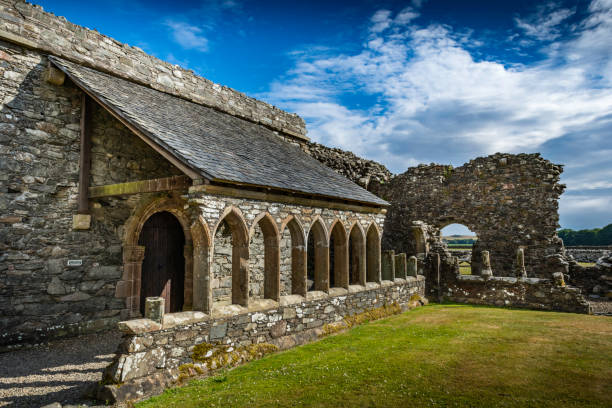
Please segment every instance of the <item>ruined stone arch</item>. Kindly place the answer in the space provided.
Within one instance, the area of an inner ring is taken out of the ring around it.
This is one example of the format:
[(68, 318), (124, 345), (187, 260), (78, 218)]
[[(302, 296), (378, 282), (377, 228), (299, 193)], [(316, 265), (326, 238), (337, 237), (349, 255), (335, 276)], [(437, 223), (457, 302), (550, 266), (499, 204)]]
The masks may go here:
[(323, 221), (318, 215), (313, 221), (309, 229), (307, 245), (307, 267), (308, 279), (313, 281), (312, 286), (306, 290), (315, 290), (329, 292), (329, 247), (327, 230)]
[[(139, 240), (142, 229), (147, 220), (156, 213), (167, 212), (173, 215), (181, 225), (184, 235), (184, 263), (185, 267), (184, 276), (183, 310), (191, 310), (193, 302), (193, 262), (194, 246), (192, 235), (190, 218), (184, 207), (187, 202), (177, 197), (164, 196), (155, 198), (137, 207), (125, 223), (123, 246), (123, 272), (122, 279), (117, 283), (115, 295), (119, 298), (126, 298), (126, 308), (130, 317), (137, 317), (141, 316), (140, 308), (141, 302), (142, 267), (145, 254), (145, 247), (139, 244)], [(205, 240), (198, 236), (196, 241), (198, 245)]]
[(330, 259), (329, 263), (330, 265), (330, 287), (339, 287), (348, 289), (349, 281), (348, 256), (349, 258), (348, 235), (344, 226), (341, 220), (335, 219), (330, 228), (328, 243), (329, 241)]
[[(240, 210), (233, 206), (229, 206), (224, 210), (215, 227), (213, 236), (216, 240), (218, 230), (225, 221), (230, 228), (232, 241), (231, 258), (231, 303), (240, 305), (246, 307), (248, 306), (248, 286), (249, 274), (248, 270), (249, 248), (249, 230)], [(213, 242), (213, 252), (217, 242)]]
[(381, 283), (381, 234), (377, 224), (375, 222), (371, 222), (366, 233), (366, 282), (374, 282)]
[(272, 216), (269, 213), (265, 212), (258, 215), (254, 220), (250, 229), (249, 240), (250, 244), (254, 240), (256, 231), (259, 226), (263, 234), (264, 256), (263, 298), (280, 301), (280, 236), (278, 228)]
[(361, 225), (358, 221), (354, 221), (349, 230), (349, 240), (348, 244), (349, 248), (349, 284), (354, 285), (358, 284), (365, 286), (366, 280), (366, 237)]
[(304, 229), (301, 223), (297, 217), (290, 215), (282, 222), (281, 231), (281, 237), (286, 227), (289, 230), (291, 238), (291, 294), (298, 294), (306, 297), (307, 285), (307, 263), (306, 240)]

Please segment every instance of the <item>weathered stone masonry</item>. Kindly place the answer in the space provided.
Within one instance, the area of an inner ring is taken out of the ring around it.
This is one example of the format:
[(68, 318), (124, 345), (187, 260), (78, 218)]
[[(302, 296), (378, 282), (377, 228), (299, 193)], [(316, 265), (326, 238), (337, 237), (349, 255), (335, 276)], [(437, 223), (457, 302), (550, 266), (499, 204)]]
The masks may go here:
[(323, 325), (340, 322), (344, 317), (356, 314), (394, 302), (403, 307), (419, 304), (424, 288), (424, 277), (418, 276), (379, 284), (369, 282), (365, 288), (333, 289), (329, 295), (318, 293), (309, 294), (307, 298), (288, 296), (270, 308), (262, 311), (251, 310), (226, 318), (213, 315), (213, 319), (199, 312), (185, 312), (166, 317), (163, 326), (153, 327), (140, 320), (126, 322), (123, 327), (126, 334), (115, 361), (106, 371), (107, 380), (123, 384), (119, 386), (110, 385), (104, 388), (99, 396), (118, 400), (139, 399), (146, 395), (158, 393), (179, 374), (179, 365), (193, 363), (192, 352), (195, 345), (203, 343), (222, 343), (235, 348), (246, 345), (260, 343), (274, 344), (283, 349), (317, 339), (322, 333)]
[[(279, 233), (280, 282), (271, 297), (287, 296), (301, 289), (292, 275), (295, 261), (305, 249), (305, 242), (313, 221), (319, 234), (317, 248), (327, 251), (332, 223), (341, 224), (348, 241), (352, 232), (366, 241), (366, 234), (380, 240), (384, 217), (382, 213), (363, 213), (312, 206), (289, 205), (190, 192), (181, 172), (98, 105), (93, 103), (90, 186), (97, 192), (88, 201), (92, 219), (90, 230), (73, 230), (73, 217), (77, 210), (82, 92), (67, 77), (61, 87), (44, 81), (50, 69), (46, 51), (121, 75), (127, 73), (150, 85), (168, 69), (167, 65), (149, 57), (128, 62), (125, 56), (141, 52), (121, 45), (99, 34), (72, 25), (25, 3), (11, 4), (0, 2), (0, 37), (10, 41), (0, 40), (0, 89), (3, 96), (0, 107), (0, 187), (0, 243), (1, 247), (0, 280), (0, 345), (5, 346), (90, 331), (113, 328), (119, 320), (140, 315), (136, 271), (143, 255), (135, 228), (154, 212), (169, 211), (182, 220), (187, 239), (185, 246), (185, 309), (193, 308), (193, 264), (210, 267), (216, 242), (212, 238), (223, 210), (232, 206), (242, 215), (247, 233), (244, 245), (250, 264), (249, 272), (250, 290), (243, 301), (267, 299), (264, 286), (266, 263), (265, 225)], [(275, 129), (282, 140), (304, 143), (301, 119), (212, 84), (214, 103), (234, 114)], [(174, 191), (122, 194), (107, 188), (95, 190), (98, 186), (173, 176), (179, 178)], [(180, 85), (182, 80), (206, 90), (207, 80), (193, 78), (174, 66), (175, 88), (162, 90), (186, 97), (209, 98), (211, 94), (192, 95), (194, 87)], [(329, 279), (324, 277), (329, 264), (320, 257), (318, 290), (328, 291)], [(196, 293), (199, 308), (213, 308), (212, 297)], [(212, 277), (205, 290), (218, 291), (225, 284)], [(346, 275), (337, 284), (348, 288), (348, 270)], [(293, 244), (297, 236), (303, 238), (302, 250)], [(134, 71), (122, 71), (126, 64), (134, 64)], [(268, 223), (256, 218), (267, 213)], [(352, 262), (347, 260), (340, 268), (348, 268)], [(201, 231), (197, 225), (200, 219), (204, 220)], [(98, 41), (95, 46), (83, 46)], [(338, 244), (350, 247), (349, 242)]]
[(490, 251), (492, 267), (495, 274), (501, 276), (515, 276), (514, 269), (515, 254), (518, 248), (524, 248), (528, 276), (550, 277), (553, 272), (560, 270), (559, 259), (562, 253), (562, 241), (555, 235), (558, 224), (558, 198), (566, 187), (558, 182), (563, 166), (554, 164), (536, 154), (496, 154), (492, 156), (477, 158), (458, 168), (440, 165), (423, 165), (409, 169), (386, 185), (382, 196), (391, 201), (383, 243), (384, 248), (392, 245), (409, 254), (415, 253), (414, 237), (404, 232), (413, 228), (412, 221), (421, 221), (438, 229), (452, 223), (464, 224), (479, 236), (475, 250), (477, 256), (482, 249)]

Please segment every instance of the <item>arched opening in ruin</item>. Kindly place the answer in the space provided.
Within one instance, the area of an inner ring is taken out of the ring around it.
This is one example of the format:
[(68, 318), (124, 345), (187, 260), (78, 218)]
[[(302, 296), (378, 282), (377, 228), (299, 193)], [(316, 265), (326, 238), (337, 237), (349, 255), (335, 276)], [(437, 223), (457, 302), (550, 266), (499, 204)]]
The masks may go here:
[(330, 270), (329, 274), (330, 278), (330, 287), (348, 288), (349, 277), (348, 260), (349, 256), (348, 249), (348, 239), (346, 231), (344, 227), (340, 221), (336, 221), (331, 228), (329, 248), (330, 248), (329, 255)]
[(140, 288), (140, 312), (144, 314), (145, 301), (146, 297), (161, 297), (165, 299), (165, 312), (169, 313), (181, 311), (183, 307), (184, 297), (185, 265), (184, 249), (185, 243), (185, 237), (182, 225), (174, 215), (166, 211), (161, 211), (150, 216), (144, 224), (140, 233), (138, 244), (145, 247), (144, 257), (142, 265)]
[(329, 289), (329, 251), (326, 231), (324, 225), (320, 219), (316, 219), (312, 225), (309, 231), (307, 243), (307, 291), (317, 290), (327, 292)]
[(452, 255), (457, 257), (459, 264), (459, 273), (463, 275), (471, 275), (473, 269), (474, 253), (474, 246), (477, 242), (478, 238), (476, 234), (465, 225), (458, 223), (450, 223), (440, 229), (440, 238), (447, 246)]
[(367, 230), (366, 241), (366, 282), (380, 282), (381, 278), (381, 274), (380, 270), (381, 266), (381, 246), (380, 235), (374, 223), (372, 223)]
[(358, 223), (355, 223), (352, 227), (349, 236), (349, 285), (365, 285), (366, 279), (366, 244), (363, 231)]
[(249, 262), (248, 231), (242, 217), (233, 209), (224, 216), (217, 226), (214, 236), (214, 243), (212, 281), (212, 296), (213, 304), (219, 305), (236, 304), (248, 307), (248, 277)]
[(277, 301), (280, 299), (280, 244), (279, 233), (273, 218), (268, 214), (264, 214), (255, 220), (252, 229), (249, 250), (249, 298), (254, 299), (271, 299)]
[(293, 294), (306, 295), (307, 287), (307, 270), (306, 272), (307, 259), (306, 248), (303, 229), (299, 222), (293, 217), (291, 217), (284, 228), (281, 238), (281, 257), (282, 261), (281, 268), (281, 296)]

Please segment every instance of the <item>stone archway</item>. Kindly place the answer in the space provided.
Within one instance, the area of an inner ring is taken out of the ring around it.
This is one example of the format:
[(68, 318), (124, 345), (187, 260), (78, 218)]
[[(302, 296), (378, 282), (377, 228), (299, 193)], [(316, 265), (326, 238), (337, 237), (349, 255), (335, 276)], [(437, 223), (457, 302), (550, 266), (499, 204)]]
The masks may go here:
[(140, 317), (142, 268), (146, 250), (145, 246), (139, 244), (140, 235), (144, 225), (149, 218), (156, 213), (167, 212), (173, 215), (180, 224), (184, 235), (184, 244), (183, 255), (184, 259), (183, 310), (191, 310), (193, 302), (193, 243), (188, 215), (185, 210), (185, 202), (177, 197), (161, 197), (146, 203), (137, 208), (125, 224), (125, 230), (123, 250), (123, 272), (122, 279), (117, 283), (115, 296), (119, 298), (125, 298), (128, 317)]
[(185, 237), (180, 223), (172, 214), (166, 211), (162, 211), (151, 215), (144, 224), (139, 237), (139, 244), (145, 248), (145, 253), (142, 265), (139, 310), (144, 315), (146, 297), (161, 297), (165, 299), (165, 312), (170, 313), (182, 311), (184, 300), (184, 290), (185, 266), (184, 251)]

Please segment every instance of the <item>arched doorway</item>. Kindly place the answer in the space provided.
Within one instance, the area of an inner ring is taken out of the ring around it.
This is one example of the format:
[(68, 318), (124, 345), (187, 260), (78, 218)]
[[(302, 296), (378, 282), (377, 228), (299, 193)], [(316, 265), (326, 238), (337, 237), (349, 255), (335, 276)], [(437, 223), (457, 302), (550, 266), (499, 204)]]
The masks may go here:
[(184, 253), (185, 237), (183, 229), (177, 218), (169, 212), (163, 211), (151, 215), (144, 224), (140, 234), (138, 244), (145, 247), (145, 252), (142, 267), (140, 290), (140, 312), (144, 314), (145, 297), (158, 296), (165, 298), (165, 312), (170, 313), (182, 311), (184, 300), (185, 261)]
[(440, 235), (442, 240), (447, 246), (452, 255), (458, 257), (459, 267), (459, 273), (463, 275), (472, 275), (478, 269), (473, 247), (476, 245), (478, 238), (476, 234), (465, 225), (457, 223), (453, 223), (447, 225), (440, 230)]

